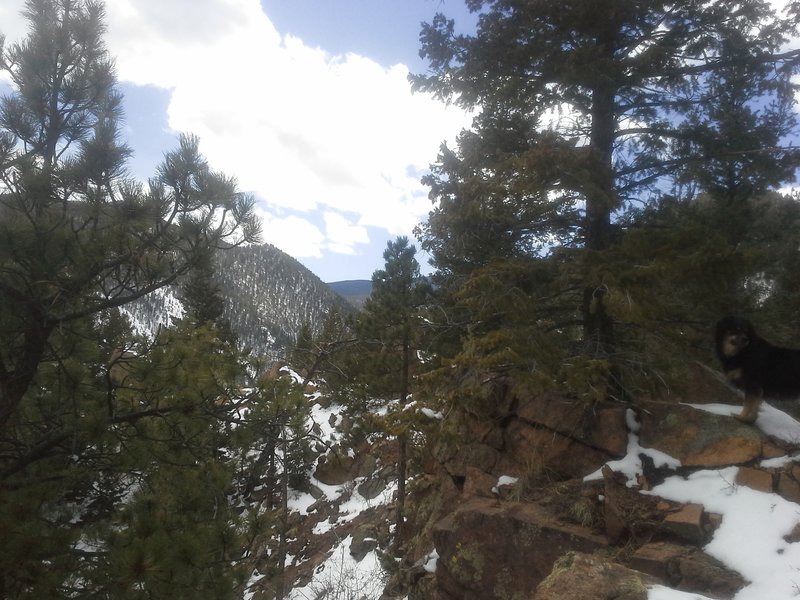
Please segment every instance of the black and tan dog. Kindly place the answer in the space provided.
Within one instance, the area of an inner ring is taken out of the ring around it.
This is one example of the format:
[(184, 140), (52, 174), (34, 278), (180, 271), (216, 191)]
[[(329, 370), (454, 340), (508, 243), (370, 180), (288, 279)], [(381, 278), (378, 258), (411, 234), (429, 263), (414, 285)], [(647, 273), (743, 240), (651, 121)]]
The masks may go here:
[(748, 320), (737, 317), (725, 317), (716, 324), (716, 351), (728, 380), (745, 393), (744, 408), (737, 418), (744, 422), (751, 423), (756, 420), (762, 399), (775, 400), (791, 400), (800, 398), (800, 350), (779, 347), (772, 344), (757, 334), (753, 326)]

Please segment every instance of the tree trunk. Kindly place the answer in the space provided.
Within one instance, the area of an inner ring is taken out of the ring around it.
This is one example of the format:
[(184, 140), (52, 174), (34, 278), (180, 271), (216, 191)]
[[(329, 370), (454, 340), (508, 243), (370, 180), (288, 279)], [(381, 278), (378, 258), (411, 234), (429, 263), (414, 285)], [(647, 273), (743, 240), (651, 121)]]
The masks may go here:
[(395, 548), (398, 549), (402, 546), (402, 534), (404, 526), (404, 518), (405, 490), (407, 466), (407, 437), (404, 433), (398, 436), (398, 447), (399, 451), (398, 462), (398, 488), (396, 510)]
[(28, 327), (23, 336), (23, 346), (15, 363), (9, 370), (4, 361), (0, 361), (0, 429), (15, 415), (19, 405), (37, 373), (39, 365), (43, 358), (52, 327), (35, 324)]
[[(592, 254), (608, 249), (612, 242), (611, 215), (617, 204), (613, 168), (613, 151), (616, 122), (615, 115), (615, 90), (613, 82), (600, 75), (593, 91), (591, 115), (592, 119), (589, 152), (589, 188), (586, 195), (585, 247)], [(604, 300), (606, 292), (602, 281), (594, 281), (589, 275), (583, 297), (582, 310), (584, 338), (591, 354), (606, 356), (613, 352), (614, 344), (613, 322), (606, 309)], [(600, 49), (607, 47), (599, 44)]]
[(283, 473), (281, 479), (280, 504), (279, 533), (279, 540), (277, 556), (278, 570), (278, 574), (276, 584), (276, 600), (281, 600), (285, 597), (286, 589), (285, 574), (287, 550), (288, 516), (288, 480), (289, 476), (286, 459), (288, 444), (285, 433), (283, 431), (282, 436), (283, 455), (284, 455)]
[[(399, 549), (402, 544), (402, 535), (404, 524), (405, 489), (407, 470), (407, 436), (404, 431), (398, 437), (398, 473), (397, 477), (398, 487), (396, 509), (395, 547)], [(400, 400), (401, 410), (405, 407), (410, 389), (410, 356), (411, 350), (409, 337), (406, 333), (403, 342), (403, 360), (401, 376), (401, 385)]]

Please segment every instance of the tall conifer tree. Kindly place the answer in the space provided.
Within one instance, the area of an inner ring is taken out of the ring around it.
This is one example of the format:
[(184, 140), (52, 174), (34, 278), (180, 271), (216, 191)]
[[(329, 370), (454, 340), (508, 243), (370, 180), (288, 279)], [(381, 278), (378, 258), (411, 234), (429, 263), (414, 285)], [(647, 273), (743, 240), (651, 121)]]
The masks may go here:
[[(560, 288), (578, 293), (571, 299), (561, 291), (563, 306), (579, 306), (584, 342), (602, 357), (617, 351), (603, 255), (618, 243), (636, 208), (657, 202), (666, 193), (684, 200), (699, 190), (724, 195), (741, 207), (742, 199), (793, 178), (800, 156), (786, 141), (796, 128), (793, 78), (800, 64), (800, 51), (784, 49), (797, 30), (797, 12), (777, 15), (765, 0), (644, 1), (632, 0), (578, 0), (571, 2), (500, 0), (467, 0), (468, 8), (480, 14), (475, 34), (457, 34), (453, 22), (441, 15), (423, 27), (421, 55), (429, 61), (430, 72), (411, 77), (415, 87), (476, 111), (473, 130), (462, 133), (455, 149), (445, 146), (427, 181), (436, 204), (422, 230), (424, 248), (430, 250), (440, 274), (459, 287), (471, 273), (497, 259), (553, 256), (568, 260), (561, 269), (576, 276)], [(554, 253), (553, 249), (577, 249), (579, 253)]]
[(117, 308), (178, 280), (214, 250), (258, 239), (252, 199), (238, 191), (232, 178), (213, 172), (200, 154), (198, 139), (184, 135), (145, 188), (126, 176), (127, 147), (119, 138), (122, 98), (116, 88), (113, 63), (104, 46), (103, 3), (93, 0), (27, 0), (28, 38), (2, 48), (0, 66), (12, 80), (12, 91), (0, 99), (0, 322), (0, 534), (5, 550), (0, 557), (0, 597), (17, 599), (55, 597), (227, 597), (236, 593), (230, 566), (239, 552), (233, 534), (234, 517), (225, 504), (231, 473), (218, 459), (218, 415), (239, 392), (234, 383), (241, 374), (238, 356), (205, 330), (165, 332), (152, 344), (133, 337)]
[(5, 342), (0, 349), (0, 426), (13, 416), (47, 352), (50, 334), (76, 321), (132, 301), (177, 279), (210, 249), (253, 240), (258, 236), (252, 198), (239, 193), (232, 179), (211, 170), (198, 151), (198, 139), (184, 135), (177, 150), (170, 152), (147, 190), (125, 177), (128, 148), (117, 138), (122, 99), (115, 86), (113, 63), (102, 42), (104, 27), (102, 3), (91, 0), (28, 0), (25, 13), (31, 25), (29, 39), (4, 49), (0, 65), (13, 81), (14, 91), (0, 100), (0, 212), (0, 264), (0, 298), (6, 308), (0, 320), (0, 334)]
[(408, 424), (404, 422), (403, 412), (411, 392), (411, 381), (412, 371), (416, 365), (416, 352), (419, 335), (419, 311), (429, 297), (430, 289), (426, 280), (421, 277), (419, 264), (416, 259), (416, 249), (406, 237), (399, 237), (393, 241), (389, 241), (383, 255), (385, 262), (384, 268), (375, 271), (372, 277), (372, 291), (357, 320), (356, 330), (363, 343), (370, 365), (367, 377), (373, 393), (377, 395), (385, 394), (399, 400), (399, 410), (389, 428), (398, 440), (398, 469), (397, 542), (401, 542), (404, 517), (404, 510), (408, 440)]

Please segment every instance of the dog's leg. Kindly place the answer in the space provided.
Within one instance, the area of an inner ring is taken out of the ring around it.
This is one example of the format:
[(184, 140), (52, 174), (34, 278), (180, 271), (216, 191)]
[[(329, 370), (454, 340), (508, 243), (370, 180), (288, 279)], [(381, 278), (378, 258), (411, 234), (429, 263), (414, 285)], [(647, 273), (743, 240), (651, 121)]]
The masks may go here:
[(761, 397), (758, 395), (747, 393), (745, 394), (743, 410), (735, 417), (739, 420), (745, 423), (754, 423), (758, 415), (759, 409), (761, 402)]

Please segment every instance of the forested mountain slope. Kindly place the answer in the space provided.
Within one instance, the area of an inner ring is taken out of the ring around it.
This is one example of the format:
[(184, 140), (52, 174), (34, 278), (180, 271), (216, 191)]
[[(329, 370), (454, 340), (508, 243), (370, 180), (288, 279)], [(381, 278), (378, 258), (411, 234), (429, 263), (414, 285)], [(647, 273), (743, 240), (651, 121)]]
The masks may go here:
[[(315, 333), (333, 310), (345, 313), (354, 310), (347, 302), (298, 261), (269, 243), (229, 249), (218, 253), (216, 275), (224, 300), (224, 317), (228, 319), (242, 346), (252, 349), (254, 353), (271, 357), (280, 357), (295, 338), (302, 324), (307, 322)], [(178, 285), (154, 292), (136, 304), (125, 308), (140, 333), (150, 333), (181, 314)]]
[(269, 244), (257, 246), (239, 247), (220, 253), (217, 275), (225, 300), (225, 317), (229, 320), (234, 331), (238, 334), (240, 343), (259, 353), (270, 354), (280, 354), (295, 338), (302, 324), (308, 323), (314, 332), (319, 331), (327, 315), (334, 310), (345, 313), (353, 309), (315, 275), (295, 259)]

